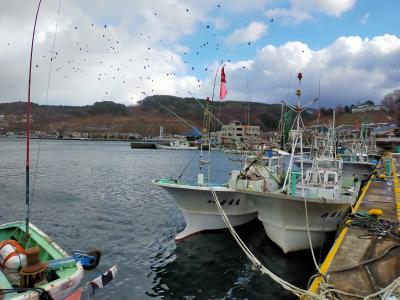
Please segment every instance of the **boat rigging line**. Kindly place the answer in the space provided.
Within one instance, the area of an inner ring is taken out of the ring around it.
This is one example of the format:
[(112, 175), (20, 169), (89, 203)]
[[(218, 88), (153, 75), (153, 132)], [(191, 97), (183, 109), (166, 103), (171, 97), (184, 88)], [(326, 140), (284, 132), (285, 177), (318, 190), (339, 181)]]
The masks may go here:
[(170, 109), (158, 101), (153, 97), (150, 97), (150, 99), (154, 101), (161, 107), (177, 118), (177, 119), (181, 121), (194, 130), (199, 134), (202, 135), (200, 131), (189, 123), (174, 112)]
[(205, 110), (208, 111), (208, 112), (212, 118), (218, 122), (220, 126), (221, 125), (222, 127), (223, 123), (220, 121), (219, 117), (215, 117), (215, 115), (211, 112), (213, 111), (208, 110), (208, 108), (201, 103), (200, 100), (195, 97), (192, 98)]
[(192, 162), (196, 156), (198, 154), (195, 152), (192, 157), (188, 162), (185, 167), (184, 167), (182, 171), (177, 178), (177, 181), (179, 181)]
[[(51, 80), (52, 71), (54, 63), (55, 53), (56, 38), (57, 36), (59, 19), (61, 6), (61, 1), (63, 0), (59, 0), (58, 7), (54, 36), (51, 53), (50, 63), (50, 67), (48, 77), (47, 87), (46, 91), (45, 104), (46, 106), (48, 103), (48, 98)], [(37, 154), (35, 165), (35, 171), (33, 176), (33, 180), (31, 196), (31, 208), (32, 210), (34, 199), (34, 195), (36, 183), (40, 154), (42, 139), (41, 137), (39, 140)]]
[[(179, 120), (194, 130), (202, 136), (204, 135), (197, 129), (188, 122), (174, 112), (170, 109), (158, 101), (153, 97), (149, 97), (152, 101), (156, 102), (160, 107), (164, 109)], [(223, 152), (224, 154), (229, 160), (237, 163), (237, 161), (233, 159), (228, 155), (224, 152)], [(217, 146), (217, 144), (209, 139), (209, 143), (214, 146)]]

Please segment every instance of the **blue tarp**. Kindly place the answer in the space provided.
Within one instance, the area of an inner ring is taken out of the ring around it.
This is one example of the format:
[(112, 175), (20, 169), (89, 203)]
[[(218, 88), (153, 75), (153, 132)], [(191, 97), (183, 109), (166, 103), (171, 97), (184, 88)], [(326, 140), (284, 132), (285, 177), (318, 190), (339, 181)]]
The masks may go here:
[(183, 132), (182, 135), (184, 135), (188, 137), (201, 137), (201, 133), (200, 129), (196, 128), (191, 129), (193, 130), (187, 132)]

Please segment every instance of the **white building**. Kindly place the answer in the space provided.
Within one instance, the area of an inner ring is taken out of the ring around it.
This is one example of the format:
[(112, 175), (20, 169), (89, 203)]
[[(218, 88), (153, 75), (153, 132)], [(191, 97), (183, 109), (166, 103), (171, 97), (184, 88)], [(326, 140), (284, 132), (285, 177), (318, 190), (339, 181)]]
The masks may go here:
[(378, 111), (383, 110), (383, 109), (381, 105), (375, 105), (363, 104), (365, 105), (360, 105), (353, 108), (352, 109), (352, 113), (361, 112), (374, 111)]
[(260, 135), (260, 126), (256, 126), (244, 125), (239, 121), (232, 121), (227, 125), (223, 125), (221, 130), (219, 133), (220, 144), (226, 145), (229, 144), (234, 144), (239, 145), (243, 143), (247, 143), (257, 141)]

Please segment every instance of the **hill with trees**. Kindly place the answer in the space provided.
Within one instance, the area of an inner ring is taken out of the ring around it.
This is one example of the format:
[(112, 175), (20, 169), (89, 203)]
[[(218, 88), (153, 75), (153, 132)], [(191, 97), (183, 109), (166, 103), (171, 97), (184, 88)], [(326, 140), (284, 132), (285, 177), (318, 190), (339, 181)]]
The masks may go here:
[[(110, 101), (96, 102), (92, 105), (82, 106), (60, 106), (32, 104), (32, 131), (69, 131), (93, 133), (102, 132), (137, 133), (144, 135), (158, 135), (160, 125), (164, 127), (164, 132), (173, 134), (188, 131), (189, 127), (180, 118), (196, 127), (203, 128), (204, 112), (204, 107), (208, 106), (214, 114), (224, 125), (233, 120), (238, 120), (244, 123), (248, 122), (247, 112), (249, 112), (249, 124), (254, 125), (260, 125), (263, 131), (273, 130), (277, 127), (281, 112), (281, 105), (239, 101), (221, 101), (209, 102), (202, 99), (186, 98), (164, 95), (147, 96), (135, 105), (128, 106)], [(400, 89), (387, 95), (382, 102), (387, 111), (371, 112), (352, 114), (350, 109), (355, 106), (336, 106), (337, 124), (354, 124), (356, 119), (360, 122), (393, 122), (400, 119)], [(23, 131), (25, 127), (25, 121), (26, 103), (20, 102), (0, 104), (0, 115), (5, 115), (0, 122), (0, 127), (4, 131)], [(309, 125), (317, 123), (318, 113), (316, 109), (309, 109), (303, 113), (303, 121)], [(333, 108), (320, 108), (320, 124), (331, 124)], [(215, 129), (219, 128), (217, 122), (213, 121), (212, 126)], [(373, 104), (372, 100), (368, 100), (362, 104)]]

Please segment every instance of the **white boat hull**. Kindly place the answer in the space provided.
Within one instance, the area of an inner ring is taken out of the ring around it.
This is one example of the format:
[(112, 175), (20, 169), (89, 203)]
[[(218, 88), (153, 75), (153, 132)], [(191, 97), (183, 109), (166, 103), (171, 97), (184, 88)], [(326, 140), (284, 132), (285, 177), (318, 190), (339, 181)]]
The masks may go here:
[(199, 150), (199, 148), (195, 146), (171, 146), (159, 144), (155, 144), (155, 145), (157, 149), (168, 150)]
[[(176, 241), (182, 239), (194, 233), (206, 230), (213, 230), (227, 228), (215, 204), (210, 188), (205, 186), (195, 186), (171, 183), (154, 182), (158, 185), (163, 188), (176, 200), (178, 207), (182, 214), (186, 222), (186, 228), (175, 237)], [(236, 226), (244, 224), (256, 218), (257, 216), (257, 211), (255, 207), (244, 195), (226, 187), (213, 187), (217, 194), (218, 198), (232, 225)]]
[[(245, 192), (248, 199), (252, 201), (258, 210), (258, 218), (262, 223), (269, 238), (274, 242), (286, 253), (310, 248), (310, 240), (308, 236), (307, 224), (305, 210), (304, 199), (299, 197), (290, 197), (280, 194), (249, 192)], [(321, 246), (323, 241), (329, 232), (335, 232), (339, 223), (342, 221), (350, 207), (350, 203), (340, 203), (327, 200), (324, 204), (322, 199), (307, 199), (307, 211), (311, 244), (313, 248), (317, 248)]]

